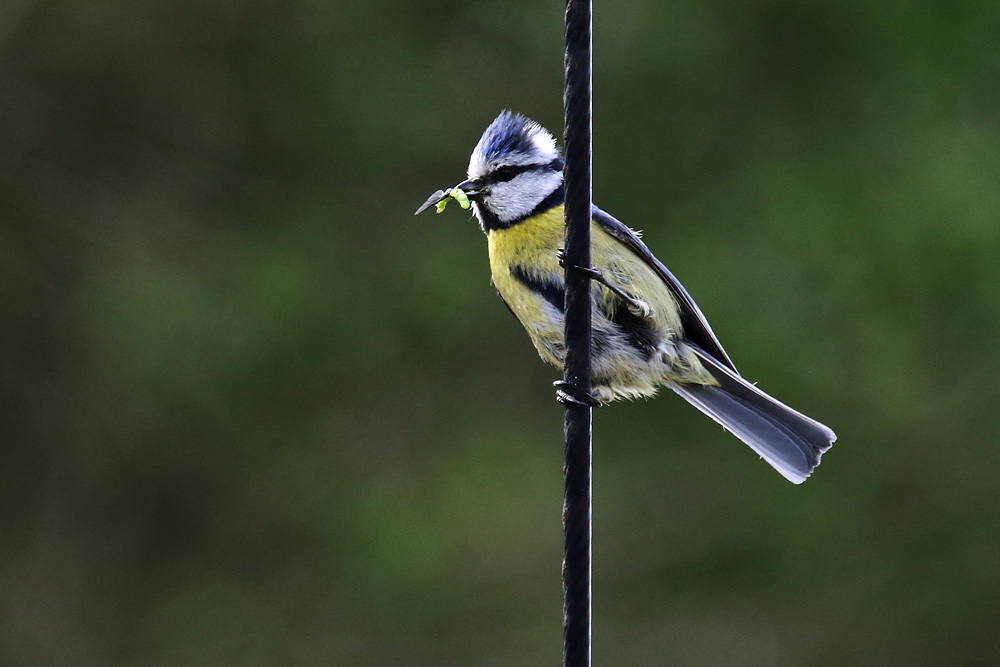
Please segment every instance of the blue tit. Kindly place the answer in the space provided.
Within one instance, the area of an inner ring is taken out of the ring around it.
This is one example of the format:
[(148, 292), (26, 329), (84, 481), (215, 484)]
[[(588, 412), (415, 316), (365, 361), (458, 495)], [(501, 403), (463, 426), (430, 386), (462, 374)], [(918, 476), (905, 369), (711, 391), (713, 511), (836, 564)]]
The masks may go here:
[[(831, 429), (779, 402), (742, 378), (689, 293), (628, 226), (595, 206), (592, 210), (592, 309), (592, 400), (602, 403), (620, 398), (652, 397), (660, 386), (667, 386), (742, 440), (787, 479), (797, 484), (805, 480), (837, 437)], [(563, 162), (552, 135), (539, 124), (506, 110), (484, 132), (470, 158), (467, 180), (448, 190), (435, 193), (416, 213), (456, 197), (464, 206), (466, 196), (487, 238), (492, 281), (503, 301), (524, 327), (542, 359), (562, 369), (564, 358), (564, 271), (561, 254), (564, 237)]]

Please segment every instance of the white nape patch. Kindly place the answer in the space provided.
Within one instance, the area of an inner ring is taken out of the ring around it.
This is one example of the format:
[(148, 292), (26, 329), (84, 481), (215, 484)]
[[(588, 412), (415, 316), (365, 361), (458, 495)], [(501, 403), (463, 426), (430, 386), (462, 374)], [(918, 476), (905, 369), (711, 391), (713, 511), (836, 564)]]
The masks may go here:
[(529, 126), (530, 138), (538, 155), (544, 159), (550, 161), (558, 156), (554, 137), (544, 128), (533, 121), (530, 121)]
[(487, 194), (482, 197), (483, 205), (495, 214), (501, 222), (511, 222), (529, 214), (562, 183), (562, 172), (544, 169), (526, 171), (507, 182), (499, 182), (491, 185)]

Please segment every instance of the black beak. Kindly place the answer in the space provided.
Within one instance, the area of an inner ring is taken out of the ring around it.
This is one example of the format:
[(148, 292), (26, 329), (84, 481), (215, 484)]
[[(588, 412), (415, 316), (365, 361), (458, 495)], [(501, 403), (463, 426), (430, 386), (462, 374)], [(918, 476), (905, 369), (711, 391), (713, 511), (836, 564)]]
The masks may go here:
[(480, 194), (481, 192), (473, 181), (467, 180), (447, 190), (439, 190), (430, 196), (427, 201), (416, 210), (414, 215), (417, 215), (448, 198), (452, 190), (460, 190), (470, 197)]

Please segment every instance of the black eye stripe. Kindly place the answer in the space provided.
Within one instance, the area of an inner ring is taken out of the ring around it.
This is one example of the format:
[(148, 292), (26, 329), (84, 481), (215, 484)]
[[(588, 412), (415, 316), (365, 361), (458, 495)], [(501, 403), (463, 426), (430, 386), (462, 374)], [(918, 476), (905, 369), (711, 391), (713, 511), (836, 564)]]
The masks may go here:
[(506, 182), (511, 180), (518, 175), (536, 167), (533, 165), (521, 165), (517, 166), (509, 165), (503, 165), (494, 169), (488, 176), (489, 182)]
[(543, 164), (509, 165), (500, 165), (487, 174), (484, 180), (487, 183), (508, 182), (520, 174), (529, 171), (536, 170), (540, 171), (544, 170), (561, 171), (563, 167), (562, 159), (556, 159), (549, 163)]

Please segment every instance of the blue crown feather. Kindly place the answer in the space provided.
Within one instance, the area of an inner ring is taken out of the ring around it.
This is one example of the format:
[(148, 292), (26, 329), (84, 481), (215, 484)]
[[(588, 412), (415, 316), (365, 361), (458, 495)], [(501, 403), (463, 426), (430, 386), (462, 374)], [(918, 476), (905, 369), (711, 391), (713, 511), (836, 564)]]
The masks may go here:
[(535, 122), (519, 114), (505, 110), (493, 121), (483, 134), (477, 146), (475, 151), (483, 162), (491, 162), (503, 156), (513, 153), (529, 153), (538, 150), (538, 135), (547, 137), (546, 143), (554, 142), (546, 130)]

